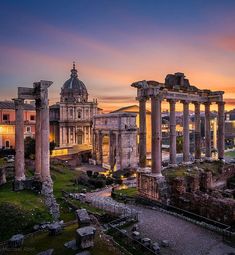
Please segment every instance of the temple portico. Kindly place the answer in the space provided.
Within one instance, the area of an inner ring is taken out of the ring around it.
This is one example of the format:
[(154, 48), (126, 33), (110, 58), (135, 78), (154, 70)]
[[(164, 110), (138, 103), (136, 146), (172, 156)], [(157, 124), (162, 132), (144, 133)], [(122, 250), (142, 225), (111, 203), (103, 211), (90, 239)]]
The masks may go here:
[(218, 157), (222, 161), (224, 157), (224, 112), (223, 91), (217, 91), (213, 92), (209, 90), (202, 90), (190, 85), (188, 79), (185, 79), (184, 73), (176, 73), (173, 75), (170, 74), (166, 76), (165, 83), (161, 83), (154, 81), (141, 81), (133, 83), (131, 86), (137, 88), (137, 99), (139, 103), (140, 128), (139, 133), (139, 165), (140, 169), (144, 170), (146, 165), (145, 161), (146, 153), (146, 102), (151, 99), (152, 143), (152, 149), (151, 154), (152, 158), (151, 173), (152, 176), (160, 177), (162, 168), (162, 157), (161, 148), (162, 140), (161, 131), (162, 127), (161, 108), (161, 103), (165, 100), (169, 101), (170, 115), (170, 159), (169, 163), (172, 167), (176, 165), (176, 123), (175, 110), (177, 101), (183, 105), (183, 164), (192, 164), (192, 157), (190, 153), (189, 120), (189, 104), (194, 104), (195, 108), (195, 160), (201, 160), (201, 156), (200, 111), (200, 106), (205, 105), (205, 155), (206, 159), (211, 159), (211, 139), (210, 116), (210, 105), (214, 103), (218, 104), (218, 135), (219, 139), (217, 139)]

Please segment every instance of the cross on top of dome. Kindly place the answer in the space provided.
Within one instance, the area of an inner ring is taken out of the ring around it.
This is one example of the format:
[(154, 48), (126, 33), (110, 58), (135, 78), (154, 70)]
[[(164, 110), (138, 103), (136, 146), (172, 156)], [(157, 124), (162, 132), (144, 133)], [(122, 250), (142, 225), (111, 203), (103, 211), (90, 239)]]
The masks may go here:
[(78, 76), (75, 64), (75, 61), (73, 61), (73, 68), (71, 70), (71, 77), (73, 77), (77, 78)]

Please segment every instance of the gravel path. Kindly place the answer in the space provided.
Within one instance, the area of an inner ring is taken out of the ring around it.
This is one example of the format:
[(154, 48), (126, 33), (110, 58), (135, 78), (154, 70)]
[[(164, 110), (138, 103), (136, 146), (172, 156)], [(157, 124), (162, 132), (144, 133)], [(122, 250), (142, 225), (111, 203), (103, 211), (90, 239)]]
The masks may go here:
[[(126, 205), (129, 207), (139, 212), (139, 230), (142, 237), (149, 237), (153, 241), (160, 241), (165, 239), (169, 240), (170, 244), (170, 248), (162, 249), (162, 254), (173, 255), (226, 255), (229, 253), (235, 252), (235, 248), (229, 246), (222, 242), (222, 236), (189, 222), (183, 220), (171, 215), (165, 213), (158, 210), (149, 209), (141, 206), (133, 205)], [(87, 194), (90, 199), (93, 197), (106, 197), (110, 196), (111, 189), (107, 189), (94, 193)]]
[(230, 252), (234, 252), (235, 255), (235, 249), (223, 243), (221, 236), (213, 232), (191, 223), (159, 211), (140, 207), (141, 206), (130, 206), (139, 212), (139, 226), (142, 237), (143, 236), (149, 237), (151, 240), (158, 241), (166, 239), (170, 241), (170, 248), (171, 248), (167, 254), (172, 255), (224, 255)]

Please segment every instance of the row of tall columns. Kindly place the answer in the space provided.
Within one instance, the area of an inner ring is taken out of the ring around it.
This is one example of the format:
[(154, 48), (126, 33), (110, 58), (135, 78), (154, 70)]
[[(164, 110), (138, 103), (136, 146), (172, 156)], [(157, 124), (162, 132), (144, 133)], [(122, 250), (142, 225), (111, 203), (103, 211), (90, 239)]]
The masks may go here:
[[(162, 166), (161, 145), (162, 140), (161, 127), (162, 122), (161, 115), (161, 99), (159, 95), (157, 96), (151, 96), (151, 114), (152, 142), (151, 146), (152, 164), (152, 173), (160, 175)], [(146, 98), (140, 98), (139, 101), (139, 166), (143, 169), (146, 165)], [(190, 162), (190, 143), (189, 120), (189, 100), (183, 100), (183, 121), (183, 162), (186, 163)], [(176, 100), (170, 99), (168, 101), (170, 105), (170, 165), (176, 165), (176, 123), (175, 108)], [(224, 158), (224, 131), (225, 127), (224, 120), (224, 102), (218, 102), (218, 130), (217, 135), (220, 139), (217, 139), (218, 156), (219, 160)], [(201, 129), (200, 106), (200, 102), (193, 102), (195, 107), (195, 160), (201, 160)], [(205, 102), (205, 134), (206, 156), (209, 160), (211, 156), (211, 138), (210, 115), (210, 102)]]

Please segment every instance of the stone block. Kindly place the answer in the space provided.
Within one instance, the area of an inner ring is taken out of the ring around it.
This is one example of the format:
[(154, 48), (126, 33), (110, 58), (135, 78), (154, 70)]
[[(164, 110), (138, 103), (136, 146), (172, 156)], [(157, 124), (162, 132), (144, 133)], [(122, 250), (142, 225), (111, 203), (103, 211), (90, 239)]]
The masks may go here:
[(83, 227), (76, 230), (76, 243), (78, 247), (78, 248), (85, 249), (90, 248), (94, 246), (94, 241), (96, 230), (95, 228), (90, 226), (85, 226), (87, 227)]
[(78, 209), (77, 211), (76, 209), (76, 214), (78, 222), (78, 226), (80, 227), (89, 226), (91, 222), (90, 216), (88, 214), (86, 209)]
[(45, 251), (43, 251), (37, 254), (38, 255), (52, 255), (54, 251), (54, 249), (49, 249)]
[(24, 240), (24, 235), (20, 234), (16, 234), (18, 235), (14, 235), (9, 239), (8, 243), (8, 247), (11, 248), (18, 248), (22, 247)]

